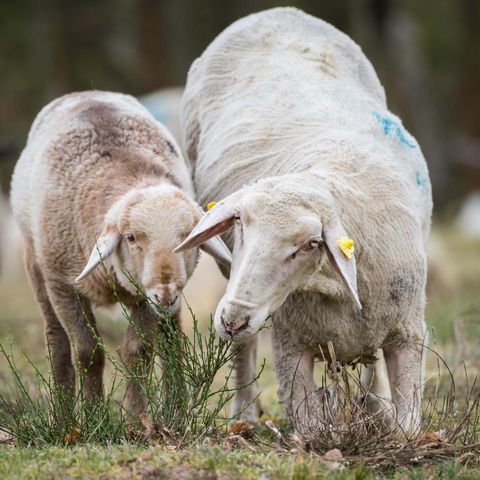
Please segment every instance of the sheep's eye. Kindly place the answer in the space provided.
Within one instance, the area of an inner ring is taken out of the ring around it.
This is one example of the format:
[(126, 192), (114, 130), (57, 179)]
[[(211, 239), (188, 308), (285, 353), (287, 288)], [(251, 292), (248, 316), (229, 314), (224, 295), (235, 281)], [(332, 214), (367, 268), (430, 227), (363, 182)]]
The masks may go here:
[(234, 216), (234, 220), (236, 223), (240, 223), (241, 221), (240, 214), (235, 214)]
[(297, 256), (300, 253), (305, 252), (309, 252), (319, 247), (320, 243), (320, 241), (316, 240), (311, 240), (293, 253), (289, 256), (289, 259), (294, 260)]
[(319, 247), (320, 243), (318, 240), (312, 240), (310, 241), (302, 247), (305, 251), (309, 251), (315, 249)]
[(126, 238), (129, 242), (134, 242), (135, 240), (135, 236), (132, 234), (128, 234), (127, 233)]

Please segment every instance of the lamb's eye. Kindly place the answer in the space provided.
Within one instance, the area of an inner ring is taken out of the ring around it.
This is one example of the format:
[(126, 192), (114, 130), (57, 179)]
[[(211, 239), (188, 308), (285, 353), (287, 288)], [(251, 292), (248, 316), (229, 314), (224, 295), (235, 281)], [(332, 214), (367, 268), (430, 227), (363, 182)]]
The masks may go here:
[(135, 240), (135, 236), (132, 234), (128, 234), (127, 233), (126, 238), (129, 242), (134, 242)]
[(235, 214), (234, 217), (234, 221), (237, 223), (241, 223), (241, 221), (240, 214)]

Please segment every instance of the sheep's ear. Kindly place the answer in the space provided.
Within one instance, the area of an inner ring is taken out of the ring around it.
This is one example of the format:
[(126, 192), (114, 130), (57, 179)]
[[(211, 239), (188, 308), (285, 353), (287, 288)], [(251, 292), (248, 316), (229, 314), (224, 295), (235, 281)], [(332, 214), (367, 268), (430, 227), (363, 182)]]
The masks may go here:
[(102, 261), (113, 253), (121, 241), (121, 236), (115, 227), (110, 226), (105, 229), (97, 240), (86, 265), (80, 275), (75, 280), (75, 282), (79, 282), (86, 278)]
[(322, 235), (325, 243), (328, 257), (332, 265), (342, 279), (348, 290), (352, 296), (357, 306), (361, 309), (362, 307), (359, 299), (357, 287), (357, 279), (356, 262), (354, 254), (350, 259), (346, 256), (336, 241), (342, 237), (347, 237), (347, 234), (338, 218), (335, 218), (325, 225), (324, 226)]
[[(241, 191), (237, 191), (217, 204), (206, 213), (201, 211), (203, 215), (199, 222), (186, 239), (174, 249), (174, 254), (187, 249), (193, 248), (203, 244), (214, 237), (223, 233), (230, 229), (233, 225), (234, 221), (235, 209), (241, 196)], [(212, 248), (212, 242), (211, 244), (205, 248)], [(218, 243), (215, 245), (218, 247)]]

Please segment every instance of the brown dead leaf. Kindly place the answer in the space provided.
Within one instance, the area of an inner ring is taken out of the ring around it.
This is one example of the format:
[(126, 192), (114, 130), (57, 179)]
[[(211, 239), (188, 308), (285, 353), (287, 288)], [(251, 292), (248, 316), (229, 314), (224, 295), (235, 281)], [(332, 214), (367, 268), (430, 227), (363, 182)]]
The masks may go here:
[(163, 423), (159, 421), (153, 421), (147, 414), (143, 413), (139, 416), (144, 429), (144, 437), (150, 445), (162, 444), (166, 444), (173, 439), (173, 435), (171, 431), (163, 425)]
[(437, 432), (428, 432), (422, 437), (418, 441), (418, 446), (421, 446), (425, 448), (436, 447), (442, 444), (446, 441), (445, 434), (445, 430), (441, 430)]
[(64, 436), (64, 441), (66, 444), (70, 444), (75, 443), (80, 439), (81, 435), (81, 431), (80, 429), (76, 427), (70, 432)]
[(155, 427), (152, 421), (148, 415), (144, 413), (143, 412), (140, 416), (140, 418), (141, 422), (144, 428), (144, 435), (147, 437), (151, 436), (154, 432), (155, 431)]
[(239, 420), (229, 427), (229, 435), (239, 435), (246, 439), (250, 439), (254, 436), (255, 429), (254, 425), (242, 420)]

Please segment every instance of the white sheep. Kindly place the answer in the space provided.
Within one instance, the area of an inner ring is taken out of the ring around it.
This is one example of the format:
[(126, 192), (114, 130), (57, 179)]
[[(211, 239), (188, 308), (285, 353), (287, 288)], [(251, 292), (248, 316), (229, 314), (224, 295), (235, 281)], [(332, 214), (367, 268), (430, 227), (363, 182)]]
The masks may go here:
[[(171, 135), (133, 97), (109, 92), (90, 91), (63, 96), (44, 107), (33, 123), (26, 146), (16, 166), (12, 181), (11, 202), (15, 218), (24, 236), (26, 265), (35, 295), (45, 319), (46, 338), (52, 357), (55, 380), (65, 390), (73, 393), (75, 382), (72, 352), (78, 357), (79, 365), (86, 373), (84, 388), (87, 399), (101, 395), (104, 354), (97, 344), (95, 319), (91, 307), (113, 304), (118, 300), (131, 309), (131, 322), (126, 333), (122, 356), (129, 369), (137, 369), (139, 377), (148, 364), (149, 352), (142, 337), (150, 338), (159, 327), (157, 306), (161, 306), (179, 320), (181, 293), (196, 264), (197, 252), (172, 254), (173, 247), (187, 236), (202, 214), (192, 197), (191, 181), (179, 148)], [(126, 411), (136, 414), (145, 410), (145, 399), (139, 383), (128, 379), (125, 400)], [(221, 261), (229, 262), (229, 250), (220, 242), (208, 244), (206, 249)], [(151, 302), (139, 299), (135, 283), (143, 288)]]
[[(403, 430), (414, 431), (420, 419), (420, 398), (423, 375), (422, 350), (426, 329), (424, 321), (426, 266), (425, 244), (429, 232), (432, 204), (428, 170), (419, 146), (395, 115), (388, 111), (384, 91), (373, 68), (359, 47), (347, 36), (325, 22), (293, 8), (277, 8), (245, 17), (223, 31), (191, 66), (183, 101), (184, 146), (194, 171), (194, 182), (200, 203), (224, 199), (211, 209), (176, 251), (182, 251), (227, 231), (228, 246), (233, 247), (233, 259), (228, 286), (215, 314), (215, 327), (220, 336), (247, 343), (237, 361), (237, 383), (246, 384), (255, 374), (256, 334), (271, 315), (274, 353), (280, 399), (291, 414), (300, 413), (303, 400), (316, 389), (313, 379), (314, 358), (329, 358), (327, 343), (331, 340), (338, 360), (371, 362), (376, 351), (383, 348), (397, 419)], [(254, 422), (258, 417), (258, 405), (251, 403), (258, 390), (254, 384), (240, 391), (234, 403), (234, 414), (249, 405), (241, 415)], [(389, 386), (367, 378), (376, 394), (388, 392)]]

